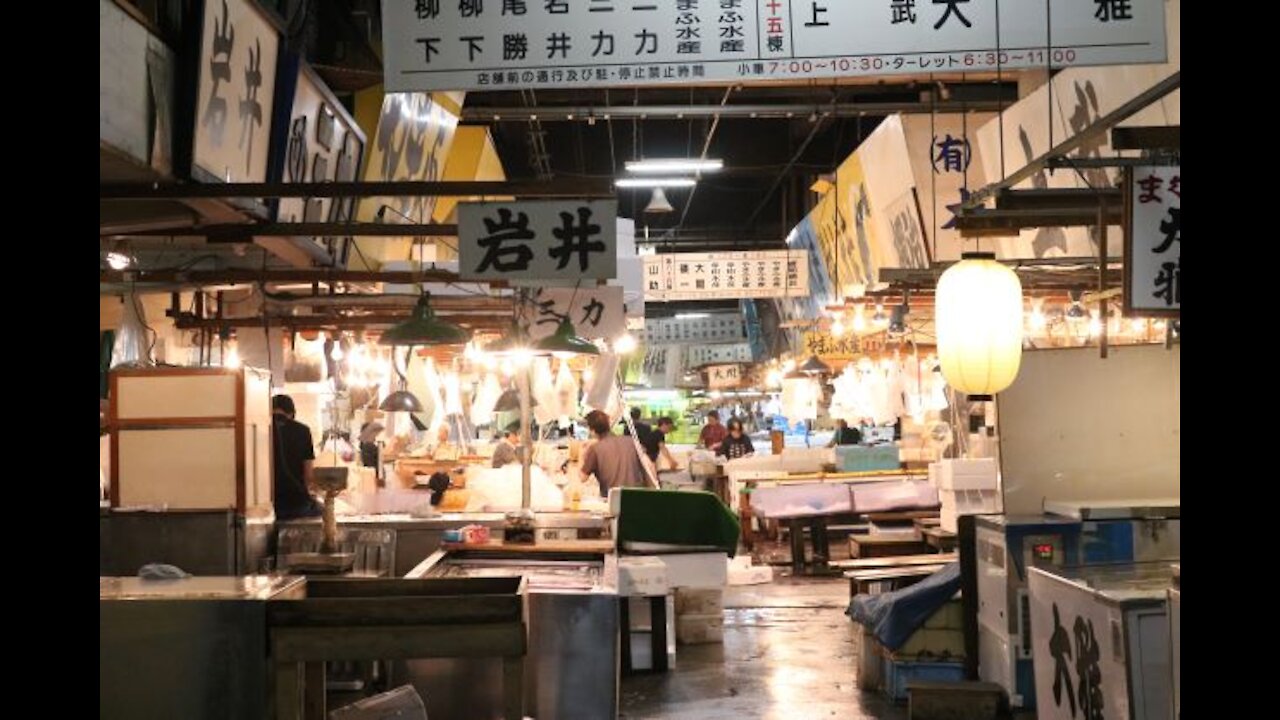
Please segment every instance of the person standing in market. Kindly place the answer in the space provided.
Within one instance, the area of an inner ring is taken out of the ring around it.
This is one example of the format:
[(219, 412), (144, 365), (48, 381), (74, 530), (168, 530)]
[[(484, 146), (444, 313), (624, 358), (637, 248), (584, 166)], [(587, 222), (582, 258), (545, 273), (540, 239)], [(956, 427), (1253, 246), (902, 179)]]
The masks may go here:
[(278, 520), (320, 516), (324, 507), (309, 493), (314, 481), (314, 449), (309, 428), (304, 424), (295, 420), (297, 406), (289, 395), (275, 395), (272, 400), (273, 419), (272, 434), (274, 451), (273, 457), (274, 509)]
[[(648, 424), (640, 421), (642, 410), (638, 407), (632, 407), (630, 411), (631, 425), (635, 427), (637, 437), (643, 445), (652, 432), (652, 427)], [(630, 435), (630, 428), (624, 423), (623, 435)]]
[(709, 450), (717, 451), (722, 441), (726, 438), (727, 434), (725, 426), (720, 423), (720, 417), (718, 412), (714, 410), (708, 413), (706, 417), (707, 421), (700, 433), (698, 442), (699, 446), (703, 447)]
[(666, 436), (674, 429), (674, 421), (669, 417), (663, 417), (658, 420), (656, 429), (651, 430), (646, 440), (642, 435), (642, 445), (645, 449), (646, 454), (656, 467), (660, 456), (665, 458), (672, 470), (678, 469), (679, 465), (667, 447), (665, 441)]
[(746, 435), (741, 421), (735, 418), (728, 422), (728, 435), (718, 446), (717, 454), (731, 460), (749, 456), (754, 454), (754, 448), (750, 438)]
[(646, 487), (645, 474), (635, 442), (632, 438), (612, 434), (609, 416), (600, 410), (593, 410), (585, 418), (589, 430), (597, 440), (584, 451), (581, 469), (582, 482), (586, 483), (594, 475), (599, 485), (601, 498), (607, 498), (610, 489), (617, 487)]
[(861, 433), (858, 429), (850, 427), (845, 419), (839, 419), (837, 427), (831, 442), (828, 447), (833, 447), (841, 445), (856, 445), (860, 443), (862, 439)]
[(520, 462), (519, 447), (519, 423), (513, 423), (506, 428), (501, 439), (497, 444), (494, 451), (491, 464), (491, 468), (500, 468), (508, 464)]

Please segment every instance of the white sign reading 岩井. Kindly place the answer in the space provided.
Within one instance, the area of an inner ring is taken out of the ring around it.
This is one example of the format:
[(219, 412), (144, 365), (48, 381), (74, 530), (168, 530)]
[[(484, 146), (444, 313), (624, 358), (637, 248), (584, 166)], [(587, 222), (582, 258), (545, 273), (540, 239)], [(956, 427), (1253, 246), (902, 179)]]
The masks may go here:
[(1128, 245), (1124, 263), (1126, 275), (1125, 299), (1127, 311), (1139, 315), (1176, 316), (1180, 315), (1180, 166), (1165, 167), (1134, 167), (1131, 174), (1129, 231), (1125, 233)]
[(529, 337), (534, 340), (552, 335), (562, 320), (567, 319), (573, 323), (578, 335), (587, 339), (604, 339), (612, 342), (626, 332), (626, 323), (623, 288), (614, 286), (587, 288), (541, 288), (531, 292), (530, 301), (534, 307), (529, 329)]
[(709, 389), (733, 388), (740, 386), (743, 380), (742, 366), (734, 364), (728, 365), (716, 365), (706, 368)]
[(206, 0), (204, 8), (192, 160), (192, 177), (200, 181), (263, 182), (266, 177), (278, 58), (279, 36), (265, 13), (249, 0)]
[(617, 271), (617, 200), (553, 200), (547, 201), (479, 202), (459, 203), (458, 208), (460, 275), (463, 279), (488, 280), (542, 281), (551, 284), (575, 284), (579, 281), (615, 278)]
[(660, 301), (699, 299), (774, 298), (808, 296), (808, 264), (803, 254), (783, 250), (715, 253), (686, 253), (649, 256), (645, 258), (644, 278), (645, 300)]
[(845, 0), (445, 0), (383, 0), (384, 77), (388, 91), (622, 86), (904, 74), (976, 72), (984, 70), (1162, 62), (1166, 59), (1164, 0)]

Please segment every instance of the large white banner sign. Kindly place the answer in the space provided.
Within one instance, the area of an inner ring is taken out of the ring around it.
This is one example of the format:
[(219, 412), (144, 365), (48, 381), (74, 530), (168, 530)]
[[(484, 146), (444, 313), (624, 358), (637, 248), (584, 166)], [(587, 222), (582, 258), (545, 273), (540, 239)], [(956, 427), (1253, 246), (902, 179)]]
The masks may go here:
[(535, 281), (551, 284), (575, 284), (580, 280), (614, 278), (617, 273), (617, 200), (548, 200), (544, 201), (465, 202), (458, 204), (460, 274), (463, 279)]
[(774, 298), (808, 296), (808, 265), (803, 253), (783, 250), (712, 253), (679, 253), (645, 256), (645, 300), (656, 301), (708, 299)]
[(970, 72), (990, 69), (1162, 62), (1166, 59), (1164, 0), (855, 0), (382, 0), (385, 82), (388, 91), (627, 86), (946, 72)]

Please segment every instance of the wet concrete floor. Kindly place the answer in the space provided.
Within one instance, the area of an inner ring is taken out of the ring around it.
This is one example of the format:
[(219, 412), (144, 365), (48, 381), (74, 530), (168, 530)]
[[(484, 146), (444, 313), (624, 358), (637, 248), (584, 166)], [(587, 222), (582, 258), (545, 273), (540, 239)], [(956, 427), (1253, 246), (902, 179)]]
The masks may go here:
[(861, 692), (856, 683), (858, 628), (844, 613), (848, 603), (848, 583), (841, 578), (788, 578), (775, 566), (775, 579), (771, 584), (725, 588), (724, 644), (679, 646), (674, 668), (668, 673), (634, 675), (623, 678), (620, 717), (630, 720), (665, 718), (697, 720), (816, 720), (836, 717), (842, 720), (906, 720), (906, 706), (896, 706), (877, 692)]

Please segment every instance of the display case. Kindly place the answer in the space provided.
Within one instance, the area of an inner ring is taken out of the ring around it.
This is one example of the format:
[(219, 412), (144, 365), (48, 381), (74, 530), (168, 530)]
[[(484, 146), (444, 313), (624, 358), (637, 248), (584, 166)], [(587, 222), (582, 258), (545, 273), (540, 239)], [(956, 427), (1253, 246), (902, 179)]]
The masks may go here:
[(270, 515), (273, 501), (270, 391), (270, 372), (246, 368), (144, 368), (112, 370), (110, 379), (111, 407), (110, 428), (112, 444), (109, 506), (180, 511), (230, 509), (249, 517)]
[(1165, 604), (1174, 573), (1169, 563), (1153, 562), (1079, 566), (1062, 568), (1030, 568), (1029, 577), (1037, 714), (1039, 720), (1067, 720), (1071, 718), (1126, 718), (1130, 720), (1169, 720), (1173, 711), (1170, 658), (1170, 627)]
[(1079, 521), (1053, 516), (1035, 515), (1019, 516), (985, 515), (977, 517), (975, 536), (977, 561), (979, 674), (982, 680), (999, 684), (1008, 694), (1011, 705), (1028, 709), (1036, 708), (1036, 689), (1032, 667), (1032, 639), (1027, 578), (1028, 569), (1035, 565), (1060, 566), (1077, 564), (1081, 525)]

